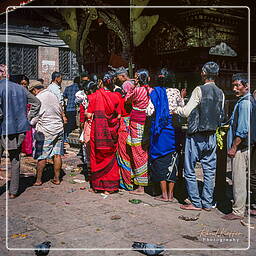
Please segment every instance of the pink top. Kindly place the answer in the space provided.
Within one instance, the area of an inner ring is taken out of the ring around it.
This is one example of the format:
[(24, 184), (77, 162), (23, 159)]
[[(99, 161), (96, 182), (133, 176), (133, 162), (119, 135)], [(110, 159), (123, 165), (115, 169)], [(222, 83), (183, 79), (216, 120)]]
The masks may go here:
[(135, 109), (144, 110), (147, 108), (149, 101), (150, 98), (149, 95), (153, 89), (148, 86), (144, 86), (142, 87), (136, 87), (132, 90), (127, 93), (125, 97), (125, 100), (132, 103), (132, 107)]

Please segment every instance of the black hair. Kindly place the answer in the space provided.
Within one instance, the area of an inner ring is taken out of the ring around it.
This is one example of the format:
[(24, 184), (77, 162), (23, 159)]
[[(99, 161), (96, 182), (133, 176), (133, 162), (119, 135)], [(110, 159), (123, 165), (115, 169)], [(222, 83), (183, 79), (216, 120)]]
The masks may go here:
[(82, 89), (86, 92), (95, 92), (97, 89), (97, 83), (96, 83), (92, 81), (84, 80), (82, 83)]
[(55, 79), (61, 76), (61, 73), (56, 71), (55, 70), (52, 74), (51, 79), (52, 77), (52, 81), (55, 81)]
[(149, 82), (149, 73), (147, 69), (140, 69), (135, 72), (138, 74), (138, 80), (140, 85), (147, 85)]
[(105, 73), (102, 80), (103, 81), (103, 85), (109, 89), (112, 90), (114, 87), (114, 83), (113, 83), (115, 76), (115, 72), (111, 71), (109, 71)]
[(9, 79), (11, 81), (18, 84), (21, 84), (22, 79), (23, 80), (27, 81), (28, 85), (29, 83), (29, 79), (26, 75), (22, 74), (17, 74), (19, 75), (11, 75)]
[(159, 86), (168, 87), (172, 86), (174, 84), (175, 80), (175, 75), (173, 71), (170, 71), (165, 68), (162, 68), (158, 73), (157, 77), (157, 81)]
[(203, 67), (202, 68), (202, 72), (204, 73), (203, 75), (205, 79), (212, 80), (216, 80), (217, 77), (219, 72), (219, 65), (215, 62), (212, 61), (205, 63)]
[(40, 82), (43, 84), (44, 84), (44, 79), (40, 78), (36, 80)]
[(232, 78), (232, 82), (236, 81), (236, 80), (241, 82), (242, 85), (243, 83), (243, 86), (248, 86), (248, 77), (247, 73), (235, 73), (237, 74), (233, 74)]
[(78, 76), (74, 78), (73, 82), (77, 84), (81, 83), (80, 82), (80, 76)]
[(90, 80), (96, 83), (98, 83), (99, 78), (98, 77), (95, 73), (94, 73), (90, 75)]
[(87, 71), (83, 71), (80, 76), (81, 78), (85, 77), (89, 77), (89, 72)]

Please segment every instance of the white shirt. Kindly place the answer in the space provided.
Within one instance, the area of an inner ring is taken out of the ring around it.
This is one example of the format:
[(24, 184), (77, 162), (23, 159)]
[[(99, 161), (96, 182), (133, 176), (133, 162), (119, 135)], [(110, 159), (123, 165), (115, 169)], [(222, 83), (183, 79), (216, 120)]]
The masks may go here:
[[(197, 107), (200, 103), (202, 98), (202, 92), (200, 87), (198, 85), (193, 91), (191, 96), (187, 104), (183, 107), (178, 107), (173, 111), (177, 114), (183, 117), (188, 117), (193, 109)], [(223, 110), (225, 102), (225, 97), (223, 93), (223, 97), (222, 108)], [(210, 83), (206, 83), (204, 84), (209, 84), (213, 82), (208, 82)]]
[(56, 96), (51, 92), (47, 89), (45, 89), (36, 95), (37, 98), (41, 101), (41, 105), (40, 110), (38, 116), (34, 118), (31, 120), (31, 124), (34, 125), (36, 124), (36, 131), (42, 132), (43, 134), (48, 135), (55, 135), (63, 131), (62, 110), (62, 108)]
[(64, 107), (64, 99), (63, 94), (61, 90), (59, 85), (53, 82), (47, 87), (48, 91), (49, 91), (56, 95), (56, 96), (58, 99), (62, 107), (63, 105)]

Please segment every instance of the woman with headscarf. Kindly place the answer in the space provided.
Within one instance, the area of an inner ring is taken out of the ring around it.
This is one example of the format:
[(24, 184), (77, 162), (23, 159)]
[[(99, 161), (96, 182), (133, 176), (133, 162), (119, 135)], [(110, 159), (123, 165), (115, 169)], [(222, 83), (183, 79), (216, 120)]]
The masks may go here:
[(184, 102), (183, 98), (185, 95), (185, 91), (182, 91), (182, 97), (179, 90), (175, 88), (169, 88), (174, 78), (174, 74), (163, 67), (158, 76), (158, 86), (154, 88), (154, 89), (150, 95), (150, 102), (147, 110), (147, 114), (152, 117), (151, 124), (150, 147), (149, 159), (150, 161), (151, 177), (154, 182), (160, 182), (162, 194), (160, 197), (156, 197), (155, 199), (166, 202), (174, 200), (173, 194), (176, 177), (178, 163), (177, 142), (177, 135), (174, 126), (172, 111), (179, 106), (184, 106)]
[(130, 147), (131, 157), (131, 165), (132, 173), (131, 177), (134, 185), (138, 187), (129, 193), (136, 194), (144, 194), (144, 187), (148, 185), (148, 156), (149, 134), (147, 134), (146, 123), (146, 109), (148, 105), (149, 101), (149, 95), (152, 90), (148, 84), (150, 79), (148, 70), (144, 69), (139, 69), (135, 74), (135, 79), (137, 86), (130, 90), (125, 96), (126, 102), (132, 104), (132, 109), (130, 117), (129, 134), (127, 139), (127, 143)]
[(90, 153), (91, 171), (90, 180), (91, 186), (94, 191), (101, 191), (108, 194), (119, 190), (119, 170), (116, 158), (117, 143), (119, 123), (121, 115), (120, 105), (120, 101), (117, 95), (111, 91), (113, 88), (113, 81), (114, 75), (110, 73), (105, 73), (103, 80), (103, 88), (98, 89), (95, 93), (88, 95), (89, 104), (86, 115), (88, 119), (92, 119), (90, 142)]

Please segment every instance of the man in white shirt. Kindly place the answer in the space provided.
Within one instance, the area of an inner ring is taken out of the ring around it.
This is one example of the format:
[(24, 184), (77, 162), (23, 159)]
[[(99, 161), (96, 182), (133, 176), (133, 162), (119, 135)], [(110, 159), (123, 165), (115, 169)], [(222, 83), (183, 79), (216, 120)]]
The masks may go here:
[(37, 167), (37, 176), (36, 181), (34, 184), (36, 187), (42, 185), (42, 176), (43, 170), (46, 164), (46, 160), (53, 158), (54, 164), (54, 178), (52, 181), (53, 184), (58, 185), (60, 184), (60, 179), (59, 179), (62, 162), (61, 155), (63, 155), (63, 134), (64, 132), (63, 127), (63, 123), (62, 108), (56, 96), (51, 92), (43, 87), (40, 82), (36, 81), (30, 85), (29, 89), (41, 102), (41, 107), (38, 115), (36, 118), (32, 119), (31, 124), (36, 126), (36, 130), (34, 138), (35, 139), (34, 158), (38, 160)]

